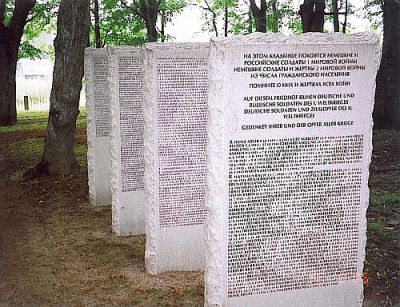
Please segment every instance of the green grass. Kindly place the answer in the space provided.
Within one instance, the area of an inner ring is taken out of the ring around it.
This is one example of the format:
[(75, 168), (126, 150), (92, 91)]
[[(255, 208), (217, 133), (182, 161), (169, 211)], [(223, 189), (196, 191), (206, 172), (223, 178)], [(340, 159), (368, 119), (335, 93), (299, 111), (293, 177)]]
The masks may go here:
[(389, 208), (396, 205), (400, 204), (400, 195), (398, 194), (394, 194), (384, 191), (373, 191), (375, 192), (371, 193), (370, 199), (371, 205), (375, 207), (378, 206), (382, 208), (388, 207)]
[[(10, 148), (11, 158), (14, 164), (18, 165), (19, 169), (9, 175), (9, 179), (13, 181), (18, 181), (22, 180), (23, 174), (26, 170), (36, 165), (40, 160), (43, 153), (44, 145), (44, 137), (37, 137), (37, 135), (29, 139), (18, 140), (10, 144)], [(0, 134), (5, 133), (26, 132), (28, 137), (30, 132), (39, 131), (45, 132), (47, 128), (47, 112), (21, 112), (18, 116), (18, 121), (16, 125), (9, 127), (0, 127)], [(81, 167), (87, 167), (87, 152), (86, 139), (79, 141), (79, 145), (75, 145), (74, 151), (78, 162)], [(77, 128), (86, 128), (86, 110), (81, 108), (77, 121)], [(75, 135), (79, 138), (86, 137), (83, 133)]]
[[(47, 128), (48, 115), (48, 111), (26, 111), (18, 113), (17, 119), (17, 124), (13, 126), (4, 127), (0, 127), (0, 133), (23, 132), (46, 130)], [(82, 108), (78, 117), (77, 122), (77, 127), (82, 128), (86, 126), (86, 108)]]

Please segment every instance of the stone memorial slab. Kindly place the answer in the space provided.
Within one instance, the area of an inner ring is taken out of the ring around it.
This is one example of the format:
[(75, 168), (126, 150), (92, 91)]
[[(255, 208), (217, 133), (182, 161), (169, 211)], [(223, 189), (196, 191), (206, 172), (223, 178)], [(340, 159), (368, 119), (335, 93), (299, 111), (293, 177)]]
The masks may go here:
[(145, 191), (149, 203), (146, 212), (146, 268), (149, 273), (154, 274), (174, 270), (199, 270), (204, 268), (204, 220), (206, 212), (204, 206), (205, 182), (206, 113), (208, 44), (184, 44), (150, 43), (144, 45), (143, 51), (144, 63), (144, 86), (145, 158)]
[(111, 192), (110, 173), (111, 169), (110, 148), (110, 99), (108, 81), (109, 66), (107, 50), (103, 48), (101, 49), (87, 48), (85, 51), (85, 84), (86, 98), (87, 120), (87, 135), (88, 151), (87, 155), (88, 163), (88, 173), (89, 195), (90, 203), (94, 205), (107, 205), (111, 204)]
[(205, 306), (273, 306), (336, 307), (361, 306), (363, 297), (362, 276), (366, 237), (366, 211), (369, 199), (368, 181), (372, 144), (372, 116), (375, 78), (378, 63), (376, 37), (368, 32), (353, 35), (309, 34), (291, 38), (278, 34), (258, 34), (228, 39), (213, 39), (210, 46), (209, 72), (207, 170), (206, 206), (208, 210), (206, 231)]
[(142, 64), (141, 47), (109, 47), (110, 66), (111, 108), (111, 158), (112, 168), (111, 172), (112, 198), (112, 225), (114, 233), (121, 236), (145, 234), (145, 208), (144, 185), (143, 125), (142, 100)]

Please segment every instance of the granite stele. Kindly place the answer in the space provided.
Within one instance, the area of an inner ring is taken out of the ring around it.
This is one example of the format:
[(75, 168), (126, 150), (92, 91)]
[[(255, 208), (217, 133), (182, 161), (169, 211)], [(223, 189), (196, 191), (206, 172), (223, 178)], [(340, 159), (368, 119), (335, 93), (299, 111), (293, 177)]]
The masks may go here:
[(111, 145), (112, 177), (111, 181), (112, 189), (112, 224), (114, 233), (121, 236), (143, 234), (145, 233), (145, 209), (144, 186), (143, 125), (142, 100), (142, 60), (140, 47), (109, 47), (110, 65), (111, 111), (111, 132), (112, 138)]
[(111, 169), (110, 148), (110, 99), (108, 81), (109, 65), (108, 61), (107, 50), (103, 48), (102, 49), (86, 48), (85, 53), (85, 80), (87, 116), (88, 170), (89, 198), (92, 205), (111, 205), (111, 192), (110, 173)]
[(199, 270), (204, 268), (204, 220), (206, 211), (204, 206), (205, 190), (205, 167), (206, 127), (207, 69), (208, 44), (190, 44), (150, 43), (143, 46), (144, 73), (143, 86), (145, 135), (144, 139), (145, 153), (145, 192), (149, 203), (146, 209), (146, 268), (149, 273), (154, 274), (172, 270)]
[(279, 34), (259, 34), (227, 39), (212, 39), (209, 60), (210, 88), (208, 98), (207, 180), (206, 201), (208, 212), (206, 234), (205, 302), (207, 306), (342, 307), (361, 306), (363, 298), (362, 275), (366, 237), (366, 213), (369, 193), (368, 186), (369, 166), (372, 148), (372, 115), (375, 77), (377, 68), (377, 38), (368, 32), (351, 35), (317, 33), (290, 38)]

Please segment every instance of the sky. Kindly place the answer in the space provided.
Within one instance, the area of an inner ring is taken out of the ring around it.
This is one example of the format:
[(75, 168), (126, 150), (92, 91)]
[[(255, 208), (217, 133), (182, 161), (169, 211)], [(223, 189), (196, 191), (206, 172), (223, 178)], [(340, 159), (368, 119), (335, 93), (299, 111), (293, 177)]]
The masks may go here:
[[(202, 30), (203, 18), (201, 9), (193, 6), (189, 6), (184, 9), (182, 13), (178, 14), (174, 19), (172, 24), (168, 24), (166, 28), (166, 32), (176, 38), (172, 41), (179, 42), (203, 42), (208, 41), (212, 33), (206, 33)], [(370, 29), (370, 22), (358, 16), (349, 16), (349, 23), (356, 28), (356, 32), (367, 31)], [(348, 0), (350, 2), (358, 13), (357, 15), (361, 15), (359, 11), (363, 7), (365, 0)], [(300, 5), (304, 1), (294, 0), (294, 6), (297, 11)]]

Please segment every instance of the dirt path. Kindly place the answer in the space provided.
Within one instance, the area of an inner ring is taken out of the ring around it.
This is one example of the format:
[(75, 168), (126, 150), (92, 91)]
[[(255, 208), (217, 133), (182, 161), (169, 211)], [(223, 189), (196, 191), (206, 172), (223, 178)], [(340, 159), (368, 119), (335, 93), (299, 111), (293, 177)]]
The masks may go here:
[(87, 198), (87, 178), (84, 169), (71, 176), (59, 178), (51, 176), (30, 182), (9, 180), (10, 175), (24, 165), (16, 165), (13, 161), (9, 145), (18, 141), (15, 137), (0, 135), (0, 166), (0, 305), (88, 305), (92, 304), (105, 305), (110, 304), (144, 306), (203, 306), (203, 298), (202, 273), (182, 273), (174, 272), (153, 277), (145, 273), (144, 262), (144, 236), (125, 238), (117, 238), (111, 234), (111, 215), (109, 207), (96, 208), (89, 205)]

